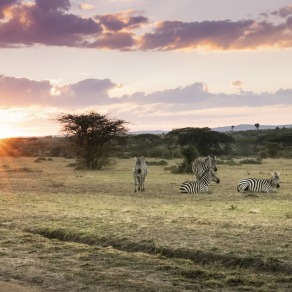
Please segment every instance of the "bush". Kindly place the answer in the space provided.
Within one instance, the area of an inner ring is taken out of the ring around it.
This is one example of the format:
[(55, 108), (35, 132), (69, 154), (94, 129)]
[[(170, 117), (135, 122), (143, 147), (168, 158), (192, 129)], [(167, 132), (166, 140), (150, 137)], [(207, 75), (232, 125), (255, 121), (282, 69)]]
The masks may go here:
[(261, 159), (264, 159), (269, 157), (268, 153), (267, 152), (263, 150), (264, 151), (260, 151), (258, 154)]
[(182, 163), (177, 163), (176, 165), (165, 168), (163, 169), (165, 170), (169, 170), (171, 173), (176, 174), (188, 173), (192, 173), (192, 165), (186, 163), (185, 159), (184, 161), (180, 162)]
[(149, 165), (159, 165), (163, 166), (164, 165), (168, 165), (168, 164), (165, 160), (161, 160), (159, 161), (150, 161), (146, 162), (148, 166)]
[(178, 165), (171, 165), (173, 166), (165, 167), (164, 169), (165, 171), (169, 171), (173, 174), (178, 174), (179, 172), (179, 170)]
[(262, 160), (259, 158), (255, 159), (245, 159), (240, 161), (239, 163), (242, 164), (262, 164)]

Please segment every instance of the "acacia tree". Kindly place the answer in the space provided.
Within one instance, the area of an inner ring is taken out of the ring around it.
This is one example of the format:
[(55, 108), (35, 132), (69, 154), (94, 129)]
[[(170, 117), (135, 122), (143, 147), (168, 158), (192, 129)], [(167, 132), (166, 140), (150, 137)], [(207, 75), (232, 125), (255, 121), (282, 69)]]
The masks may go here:
[(255, 126), (257, 130), (259, 129), (260, 125), (261, 124), (257, 123), (253, 126)]
[(170, 131), (166, 136), (172, 139), (173, 143), (180, 145), (181, 149), (181, 153), (185, 158), (179, 169), (183, 172), (192, 172), (191, 164), (194, 158), (196, 158), (200, 155), (204, 156), (211, 155), (218, 155), (226, 153), (229, 149), (229, 145), (234, 141), (232, 137), (223, 133), (213, 131), (207, 127), (203, 128), (196, 128), (189, 127), (185, 128), (177, 129)]
[(63, 114), (56, 120), (62, 124), (62, 130), (70, 139), (74, 147), (74, 149), (79, 159), (80, 166), (89, 169), (100, 169), (109, 164), (110, 160), (110, 156), (116, 148), (117, 142), (120, 138), (124, 137), (128, 131), (125, 127), (125, 120), (111, 119), (106, 115), (102, 115), (93, 111), (89, 112), (89, 113), (77, 115), (69, 114)]

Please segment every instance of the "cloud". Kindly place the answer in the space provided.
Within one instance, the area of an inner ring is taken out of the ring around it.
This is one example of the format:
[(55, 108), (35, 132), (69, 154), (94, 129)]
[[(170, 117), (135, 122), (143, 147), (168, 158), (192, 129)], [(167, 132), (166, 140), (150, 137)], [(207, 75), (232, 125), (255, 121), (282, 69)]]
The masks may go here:
[(237, 87), (241, 88), (243, 86), (243, 82), (239, 80), (235, 80), (232, 82), (232, 86), (239, 88)]
[(289, 17), (285, 22), (277, 25), (266, 21), (259, 22), (255, 20), (242, 20), (234, 22), (229, 20), (217, 21), (213, 21), (193, 22), (187, 23), (179, 21), (163, 21), (158, 24), (154, 32), (145, 34), (141, 41), (141, 50), (175, 50), (198, 49), (203, 48), (221, 50), (231, 50), (254, 49), (262, 47), (292, 47), (292, 22)]
[(141, 25), (149, 23), (148, 22), (148, 18), (145, 17), (141, 15), (138, 15), (137, 12), (133, 11), (124, 11), (126, 12), (122, 12), (114, 14), (99, 15), (95, 16), (95, 19), (103, 26), (106, 31), (110, 31), (115, 32), (123, 30), (129, 30), (141, 27)]
[(50, 81), (35, 81), (25, 78), (19, 78), (3, 76), (0, 75), (0, 106), (47, 106), (68, 108), (81, 107), (92, 105), (107, 104), (113, 102), (108, 93), (110, 90), (120, 86), (119, 84), (115, 84), (108, 79), (101, 80), (95, 79), (87, 79), (74, 84), (71, 84), (60, 86), (50, 83)]
[(94, 9), (95, 6), (91, 4), (85, 3), (83, 3), (78, 6), (81, 10), (90, 10)]
[(81, 46), (87, 39), (93, 35), (98, 35), (103, 31), (100, 25), (91, 19), (85, 19), (75, 15), (67, 13), (70, 7), (70, 3), (69, 0), (36, 0), (34, 4), (20, 3), (17, 5), (12, 5), (4, 10), (4, 14), (6, 15), (6, 21), (0, 23), (0, 45), (4, 47), (39, 44), (69, 46)]
[[(292, 105), (292, 89), (280, 89), (274, 93), (268, 92), (256, 93), (242, 90), (237, 94), (212, 93), (208, 91), (207, 85), (203, 83), (194, 83), (184, 87), (180, 87), (147, 93), (143, 92), (138, 92), (120, 97), (111, 97), (109, 93), (111, 90), (121, 87), (120, 83), (115, 83), (108, 79), (86, 79), (73, 84), (59, 85), (49, 81), (36, 81), (24, 78), (17, 78), (0, 75), (0, 106), (47, 106), (68, 108), (104, 105), (104, 106), (115, 105), (122, 108), (124, 104), (132, 104), (141, 108), (153, 110), (159, 108), (167, 108), (167, 111), (175, 112), (196, 109), (201, 109), (239, 107), (245, 106), (250, 107), (259, 107), (277, 105)], [(241, 86), (242, 82), (238, 80), (233, 82), (236, 85)]]
[(285, 6), (278, 10), (273, 11), (272, 13), (271, 11), (271, 15), (273, 15), (278, 16), (282, 18), (286, 18), (290, 16), (292, 16), (292, 4)]
[(2, 0), (0, 3), (0, 19), (4, 17), (4, 13), (5, 9), (6, 9), (10, 6), (17, 2), (17, 0)]
[[(273, 123), (277, 123), (276, 118), (290, 122), (292, 106), (292, 89), (280, 89), (274, 92), (268, 92), (256, 93), (242, 90), (236, 94), (213, 93), (208, 91), (207, 85), (203, 83), (194, 83), (184, 87), (180, 87), (147, 93), (143, 92), (138, 92), (120, 97), (111, 97), (109, 92), (122, 85), (113, 82), (109, 79), (86, 79), (73, 84), (59, 85), (48, 80), (40, 81), (4, 76), (0, 76), (0, 113), (6, 114), (5, 119), (8, 123), (11, 114), (10, 123), (19, 129), (19, 135), (24, 135), (34, 129), (41, 135), (56, 134), (58, 126), (52, 121), (63, 112), (78, 113), (94, 110), (100, 113), (119, 118), (131, 123), (131, 129), (158, 129), (169, 130), (175, 128), (190, 126), (201, 127), (255, 122), (254, 115), (261, 124), (270, 123), (272, 118)], [(237, 80), (233, 83), (241, 86), (241, 81)]]
[[(199, 49), (228, 50), (255, 50), (262, 47), (277, 48), (287, 48), (292, 46), (292, 6), (288, 5), (270, 13), (265, 12), (266, 15), (276, 16), (280, 19), (275, 23), (267, 18), (263, 21), (252, 19), (244, 19), (236, 21), (227, 20), (194, 22), (172, 21), (164, 20), (157, 23), (150, 23), (149, 18), (136, 11), (131, 10), (85, 18), (75, 14), (70, 13), (71, 4), (70, 0), (37, 0), (33, 2), (27, 2), (19, 0), (2, 0), (0, 6), (0, 47), (12, 47), (31, 46), (37, 44), (52, 46), (66, 46), (82, 48), (87, 48), (121, 50), (145, 50), (195, 50)], [(144, 34), (140, 29), (147, 25), (152, 31)], [(91, 6), (80, 4), (81, 9), (91, 8)]]
[(26, 106), (35, 104), (40, 102), (45, 104), (49, 104), (50, 91), (51, 87), (49, 81), (36, 81), (30, 80), (26, 78), (18, 78), (2, 76), (0, 74), (0, 106), (15, 106), (19, 105)]
[[(5, 2), (0, 4), (0, 16), (5, 20), (0, 23), (0, 47), (8, 47), (31, 46), (35, 44), (40, 44), (47, 45), (91, 48), (128, 49), (134, 47), (136, 42), (134, 34), (128, 32), (139, 27), (143, 24), (148, 22), (147, 18), (134, 11), (121, 12), (116, 14), (98, 15), (92, 18), (86, 18), (73, 14), (69, 13), (71, 5), (69, 0), (38, 0), (29, 3), (20, 1), (5, 0)], [(82, 5), (81, 8), (89, 7)]]
[(232, 82), (232, 86), (235, 88), (241, 90), (239, 91), (243, 91), (243, 89), (242, 89), (244, 85), (244, 83), (240, 80), (235, 80)]
[(138, 104), (166, 103), (167, 104), (184, 104), (199, 103), (201, 102), (210, 95), (207, 91), (207, 86), (202, 83), (195, 83), (185, 87), (180, 87), (173, 89), (169, 89), (161, 91), (157, 91), (149, 94), (142, 92), (137, 92), (131, 95), (125, 96), (123, 98), (124, 100)]
[(131, 50), (131, 48), (135, 45), (135, 41), (134, 37), (132, 33), (122, 32), (118, 32), (114, 33), (108, 32), (110, 33), (105, 33), (92, 43), (88, 45), (88, 47), (93, 48), (114, 49), (120, 50), (123, 51)]

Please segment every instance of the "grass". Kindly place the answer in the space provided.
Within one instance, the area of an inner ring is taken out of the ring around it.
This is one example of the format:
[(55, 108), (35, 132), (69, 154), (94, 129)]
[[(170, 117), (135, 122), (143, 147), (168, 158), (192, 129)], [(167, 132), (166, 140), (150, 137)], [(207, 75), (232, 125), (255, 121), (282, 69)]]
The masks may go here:
[[(210, 186), (211, 194), (184, 195), (179, 193), (180, 182), (193, 179), (193, 175), (170, 174), (162, 165), (152, 164), (149, 168), (144, 193), (133, 193), (132, 160), (118, 160), (113, 168), (100, 171), (77, 171), (67, 165), (74, 165), (74, 160), (59, 158), (34, 164), (34, 158), (3, 158), (0, 164), (0, 262), (0, 279), (7, 281), (12, 279), (35, 288), (50, 291), (201, 291), (290, 291), (292, 278), (291, 234), (292, 184), (291, 180), (292, 160), (276, 159), (267, 159), (260, 165), (219, 165), (217, 174), (222, 182)], [(268, 178), (273, 171), (280, 171), (281, 186), (277, 194), (239, 194), (236, 190), (237, 181), (250, 176)], [(174, 165), (174, 161), (168, 160), (168, 165)]]

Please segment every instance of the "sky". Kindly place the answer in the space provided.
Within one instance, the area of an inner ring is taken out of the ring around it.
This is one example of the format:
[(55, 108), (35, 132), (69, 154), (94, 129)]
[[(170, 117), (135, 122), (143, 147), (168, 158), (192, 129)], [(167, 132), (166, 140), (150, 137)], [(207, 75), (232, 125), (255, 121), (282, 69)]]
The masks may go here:
[(0, 0), (0, 137), (61, 135), (61, 125), (55, 120), (63, 114), (82, 114), (92, 111), (107, 115), (111, 118), (125, 120), (130, 131), (160, 130), (169, 131), (176, 128), (191, 127), (207, 127), (211, 128), (243, 124), (278, 125), (292, 124), (292, 0), (93, 0)]

